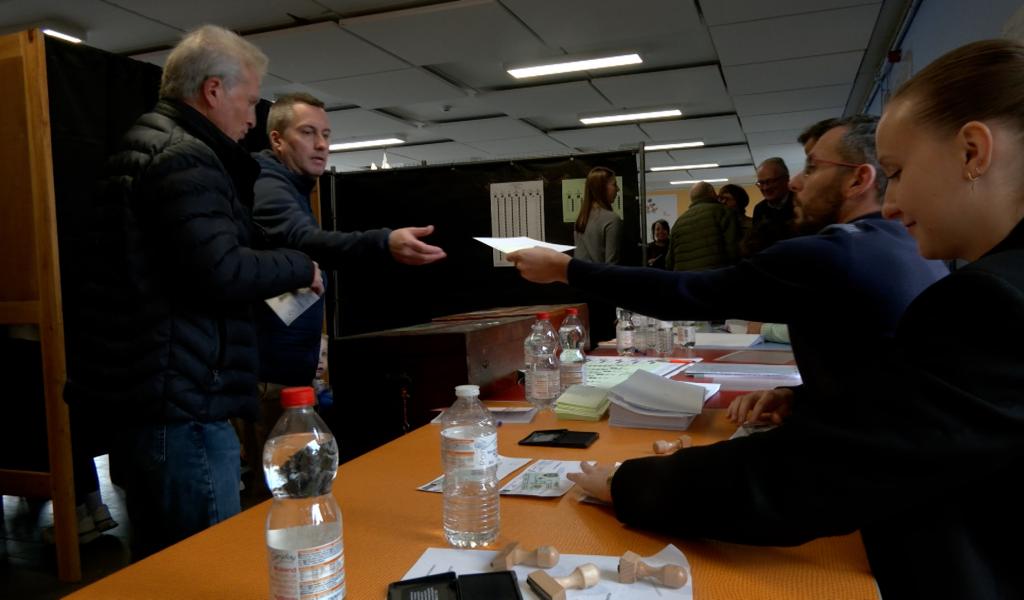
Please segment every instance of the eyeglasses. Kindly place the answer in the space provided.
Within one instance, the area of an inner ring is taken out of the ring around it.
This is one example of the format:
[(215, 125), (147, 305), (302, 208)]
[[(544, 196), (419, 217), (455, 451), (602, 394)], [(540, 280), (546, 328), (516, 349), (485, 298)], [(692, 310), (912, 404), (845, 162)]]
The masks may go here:
[(854, 168), (858, 168), (862, 164), (851, 163), (818, 158), (809, 156), (806, 161), (803, 171), (804, 176), (807, 176), (811, 174), (819, 167), (819, 163), (823, 163), (831, 165)]
[(755, 181), (755, 185), (759, 188), (766, 186), (771, 185), (785, 179), (785, 176), (777, 176), (777, 177), (766, 179), (761, 180), (761, 179)]

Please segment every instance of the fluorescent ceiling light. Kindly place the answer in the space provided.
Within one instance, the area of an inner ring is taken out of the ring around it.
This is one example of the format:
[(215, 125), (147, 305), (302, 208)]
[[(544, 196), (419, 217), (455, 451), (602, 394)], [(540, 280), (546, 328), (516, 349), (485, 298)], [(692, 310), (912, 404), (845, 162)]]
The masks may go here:
[(372, 147), (376, 147), (400, 144), (402, 144), (406, 141), (398, 138), (388, 138), (384, 139), (368, 140), (356, 142), (330, 144), (329, 151), (338, 151)]
[(701, 147), (705, 145), (703, 141), (694, 141), (692, 142), (670, 143), (666, 144), (648, 145), (644, 145), (644, 150), (650, 152), (648, 151), (666, 150), (684, 148)]
[(678, 109), (672, 109), (668, 110), (663, 110), (621, 114), (581, 118), (580, 121), (584, 124), (588, 125), (618, 122), (643, 120), (682, 116), (682, 112)]
[(653, 167), (649, 170), (653, 172), (660, 171), (666, 171), (679, 170), (694, 169), (715, 168), (720, 165), (717, 163), (704, 163), (702, 164), (681, 165), (660, 167)]
[(43, 28), (41, 32), (46, 35), (76, 44), (82, 43), (83, 39), (51, 28)]
[(670, 181), (670, 185), (694, 185), (701, 182), (714, 183), (722, 183), (730, 181), (728, 178), (720, 178), (718, 179), (689, 180), (675, 181)]
[(600, 69), (628, 65), (639, 64), (643, 62), (640, 56), (636, 53), (585, 60), (580, 60), (518, 68), (508, 69), (509, 74), (518, 79), (563, 73)]

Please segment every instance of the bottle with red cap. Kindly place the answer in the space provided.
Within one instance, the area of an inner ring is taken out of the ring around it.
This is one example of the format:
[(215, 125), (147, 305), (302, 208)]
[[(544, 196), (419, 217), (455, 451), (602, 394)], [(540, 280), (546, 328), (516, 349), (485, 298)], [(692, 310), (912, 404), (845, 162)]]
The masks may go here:
[(269, 558), (270, 598), (276, 600), (342, 600), (346, 594), (342, 532), (342, 515), (332, 493), (332, 485), (338, 469), (338, 447), (334, 436), (314, 410), (315, 394), (312, 387), (296, 387), (282, 389), (281, 400), (284, 413), (271, 431), (263, 451), (263, 466), (268, 487), (274, 495), (266, 523), (266, 539)]

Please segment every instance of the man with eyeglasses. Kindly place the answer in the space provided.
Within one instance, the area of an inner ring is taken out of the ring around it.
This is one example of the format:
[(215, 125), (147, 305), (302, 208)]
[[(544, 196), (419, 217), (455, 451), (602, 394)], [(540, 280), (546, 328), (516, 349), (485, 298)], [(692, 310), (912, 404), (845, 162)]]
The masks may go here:
[(764, 200), (756, 205), (753, 212), (753, 226), (757, 227), (766, 221), (776, 224), (782, 224), (789, 221), (794, 217), (792, 195), (789, 189), (790, 174), (788, 168), (783, 159), (776, 157), (771, 157), (762, 162), (758, 167), (756, 184), (763, 196)]
[[(792, 346), (804, 385), (752, 393), (729, 409), (738, 422), (802, 412), (825, 411), (823, 417), (843, 420), (846, 408), (872, 394), (877, 383), (856, 367), (887, 343), (906, 307), (919, 293), (948, 272), (940, 262), (921, 259), (914, 240), (899, 223), (882, 219), (880, 208), (886, 182), (877, 161), (874, 144), (875, 117), (858, 116), (816, 124), (808, 130), (813, 136), (804, 138), (809, 170), (796, 176), (790, 184), (797, 208), (796, 222), (805, 229), (818, 228), (815, 233), (782, 241), (729, 267), (699, 272), (678, 272), (587, 264), (551, 250), (529, 249), (508, 255), (526, 279), (539, 283), (564, 282), (627, 309), (664, 320), (686, 319), (711, 320), (730, 318), (788, 324)], [(842, 320), (842, 331), (831, 325)]]

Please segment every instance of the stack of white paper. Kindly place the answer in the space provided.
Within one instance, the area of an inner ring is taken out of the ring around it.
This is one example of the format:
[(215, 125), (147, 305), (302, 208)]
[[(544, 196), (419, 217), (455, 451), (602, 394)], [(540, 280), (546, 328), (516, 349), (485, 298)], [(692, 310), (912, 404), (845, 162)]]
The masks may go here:
[(609, 422), (611, 426), (655, 429), (684, 430), (688, 428), (694, 417), (700, 413), (706, 400), (718, 392), (720, 384), (689, 383), (671, 380), (643, 371), (637, 371), (621, 384), (617, 385), (610, 390), (609, 397), (611, 401)]

